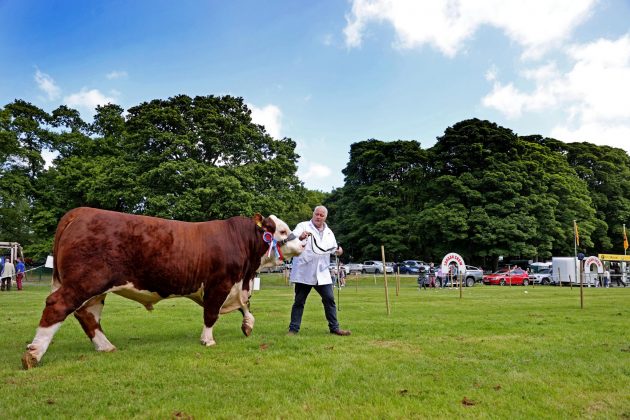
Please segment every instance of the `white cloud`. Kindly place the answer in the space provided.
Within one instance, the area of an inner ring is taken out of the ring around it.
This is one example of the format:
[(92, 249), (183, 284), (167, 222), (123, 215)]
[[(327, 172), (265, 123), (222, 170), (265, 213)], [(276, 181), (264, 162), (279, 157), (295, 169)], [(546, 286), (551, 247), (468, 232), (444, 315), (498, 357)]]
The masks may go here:
[(128, 73), (125, 71), (113, 71), (107, 74), (106, 73), (106, 78), (110, 80), (117, 79), (126, 78), (128, 77)]
[(97, 89), (93, 89), (87, 90), (86, 88), (82, 88), (80, 92), (74, 93), (64, 98), (64, 103), (71, 108), (79, 108), (85, 111), (91, 115), (95, 113), (95, 108), (99, 105), (104, 105), (108, 103), (115, 103), (115, 98), (106, 96)]
[(497, 79), (498, 75), (498, 68), (494, 65), (492, 65), (486, 72), (484, 78), (488, 81), (494, 81)]
[(534, 86), (531, 92), (520, 91), (512, 82), (504, 85), (495, 81), (492, 92), (482, 99), (483, 105), (495, 109), (509, 117), (517, 117), (526, 112), (561, 111), (565, 113), (565, 120), (557, 123), (551, 130), (550, 135), (564, 141), (587, 141), (599, 144), (609, 144), (630, 151), (630, 33), (615, 40), (600, 39), (590, 43), (570, 46), (565, 53), (570, 63), (569, 68), (563, 72), (552, 63), (540, 67), (523, 70), (522, 76), (532, 82)]
[(246, 104), (251, 111), (251, 116), (253, 122), (264, 126), (268, 134), (275, 138), (280, 138), (281, 136), (282, 125), (281, 121), (282, 117), (282, 112), (279, 107), (271, 104), (265, 106), (261, 108), (251, 104)]
[(497, 81), (495, 81), (492, 92), (482, 99), (482, 104), (487, 107), (494, 108), (498, 110), (509, 118), (514, 118), (521, 117), (524, 112), (540, 111), (547, 108), (553, 107), (557, 101), (553, 91), (554, 85), (540, 85), (530, 94), (523, 93), (511, 83), (504, 85)]
[(303, 173), (298, 174), (300, 178), (306, 181), (312, 181), (325, 178), (331, 175), (332, 171), (328, 166), (322, 164), (316, 163), (309, 163), (305, 169), (301, 171)]
[(351, 13), (346, 16), (347, 24), (344, 30), (346, 45), (351, 48), (360, 46), (368, 26), (372, 22), (380, 23), (385, 22), (393, 26), (397, 36), (396, 47), (404, 49), (417, 48), (426, 45), (433, 46), (449, 57), (456, 55), (462, 48), (465, 41), (471, 38), (481, 26), (486, 25), (501, 29), (511, 40), (525, 47), (525, 56), (538, 57), (550, 47), (556, 46), (568, 37), (575, 27), (588, 17), (597, 0), (565, 0), (543, 1), (517, 0), (353, 0)]
[(47, 94), (49, 100), (56, 100), (60, 96), (61, 90), (56, 84), (53, 78), (49, 75), (40, 71), (38, 68), (36, 71), (34, 78), (38, 86), (38, 88)]
[(553, 128), (549, 136), (558, 139), (569, 142), (587, 141), (587, 142), (601, 145), (605, 145), (620, 148), (630, 153), (630, 124), (622, 125), (607, 124), (602, 122), (582, 124), (575, 128), (564, 125), (559, 125)]

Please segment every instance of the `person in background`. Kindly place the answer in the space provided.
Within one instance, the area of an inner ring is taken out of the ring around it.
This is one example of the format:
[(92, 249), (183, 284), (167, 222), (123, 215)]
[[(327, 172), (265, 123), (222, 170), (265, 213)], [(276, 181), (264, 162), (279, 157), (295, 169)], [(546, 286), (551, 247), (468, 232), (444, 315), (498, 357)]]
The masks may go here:
[(340, 288), (341, 287), (345, 287), (346, 281), (346, 272), (343, 263), (340, 263), (339, 268), (338, 279)]
[(613, 276), (617, 286), (620, 287), (623, 285), (623, 287), (626, 287), (626, 283), (623, 281), (623, 277), (621, 269), (621, 265), (618, 263), (613, 263), (611, 266), (611, 273)]
[(0, 283), (0, 290), (2, 291), (7, 290), (5, 291), (10, 291), (11, 287), (11, 283), (15, 275), (15, 267), (11, 261), (10, 256), (6, 256), (4, 263), (4, 267), (2, 271)]
[(22, 290), (22, 282), (24, 278), (25, 274), (25, 265), (22, 259), (18, 257), (17, 262), (15, 267), (16, 273), (16, 286), (18, 291)]
[(436, 272), (433, 261), (429, 265), (429, 287), (435, 288), (436, 286), (435, 278), (436, 276)]
[(291, 313), (291, 320), (289, 326), (288, 335), (295, 335), (299, 332), (306, 300), (311, 290), (315, 289), (321, 297), (330, 333), (342, 336), (349, 336), (351, 332), (340, 328), (337, 318), (337, 310), (335, 302), (331, 275), (329, 269), (330, 253), (340, 256), (343, 252), (342, 248), (338, 245), (334, 234), (325, 222), (329, 211), (323, 206), (318, 206), (313, 210), (312, 220), (299, 223), (293, 231), (294, 235), (302, 241), (307, 240), (302, 254), (293, 258), (290, 280), (294, 285), (295, 295)]
[(417, 279), (418, 287), (421, 291), (422, 288), (426, 289), (428, 285), (428, 281), (427, 276), (428, 276), (427, 269), (423, 264), (419, 268), (418, 278)]
[(449, 266), (448, 279), (450, 281), (451, 287), (458, 283), (459, 279), (458, 278), (459, 271), (458, 273), (458, 266), (455, 264), (450, 264)]
[(440, 287), (444, 287), (445, 285), (445, 278), (440, 264), (435, 274), (436, 279), (439, 280), (440, 286)]
[(609, 268), (606, 268), (603, 274), (604, 286), (605, 288), (609, 288), (610, 286), (610, 273), (608, 269)]

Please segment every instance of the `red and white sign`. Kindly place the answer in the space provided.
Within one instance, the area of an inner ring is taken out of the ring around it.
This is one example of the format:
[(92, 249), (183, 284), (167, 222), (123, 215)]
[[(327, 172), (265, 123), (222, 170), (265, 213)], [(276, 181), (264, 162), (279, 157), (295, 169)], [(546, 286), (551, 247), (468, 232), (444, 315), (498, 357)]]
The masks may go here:
[(442, 261), (441, 266), (442, 273), (449, 273), (449, 266), (454, 262), (457, 266), (459, 273), (464, 273), (466, 269), (465, 263), (463, 259), (459, 254), (455, 253), (449, 253), (444, 257)]

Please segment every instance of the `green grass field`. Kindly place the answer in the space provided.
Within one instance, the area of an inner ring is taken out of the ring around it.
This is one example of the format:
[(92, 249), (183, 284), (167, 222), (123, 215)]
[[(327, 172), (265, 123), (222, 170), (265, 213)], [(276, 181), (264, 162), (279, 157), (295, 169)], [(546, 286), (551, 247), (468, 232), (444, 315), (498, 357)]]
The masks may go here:
[(107, 299), (102, 323), (109, 340), (119, 348), (115, 353), (96, 353), (73, 316), (68, 318), (54, 339), (39, 368), (23, 371), (19, 362), (26, 344), (32, 340), (49, 288), (43, 284), (27, 284), (24, 292), (0, 292), (0, 415), (4, 418), (421, 418), (485, 417), (496, 418), (630, 418), (630, 288), (584, 289), (584, 309), (580, 309), (579, 288), (477, 286), (465, 290), (461, 300), (457, 289), (418, 290), (412, 277), (403, 278), (399, 296), (390, 277), (391, 315), (387, 316), (382, 278), (362, 277), (357, 288), (354, 280), (341, 290), (338, 314), (342, 327), (354, 331), (350, 338), (329, 335), (319, 296), (314, 292), (308, 299), (300, 335), (286, 337), (293, 292), (278, 275), (264, 275), (261, 290), (253, 293), (252, 310), (257, 319), (253, 335), (247, 339), (240, 331), (240, 313), (221, 316), (215, 328), (216, 347), (206, 348), (199, 345), (203, 309), (185, 298), (160, 302), (151, 313), (139, 304), (111, 294)]

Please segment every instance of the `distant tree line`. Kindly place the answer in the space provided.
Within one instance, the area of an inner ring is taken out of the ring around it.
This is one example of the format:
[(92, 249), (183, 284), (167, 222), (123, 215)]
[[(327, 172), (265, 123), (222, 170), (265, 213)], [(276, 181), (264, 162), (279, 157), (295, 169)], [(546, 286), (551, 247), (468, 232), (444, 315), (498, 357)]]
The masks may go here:
[(579, 250), (589, 254), (623, 252), (622, 224), (630, 219), (630, 156), (621, 149), (584, 143), (567, 144), (554, 139), (532, 136), (521, 137), (491, 122), (472, 119), (448, 127), (433, 147), (423, 150), (417, 141), (384, 142), (372, 139), (351, 145), (349, 164), (344, 170), (345, 185), (333, 191), (327, 202), (338, 239), (345, 249), (346, 258), (357, 260), (380, 258), (380, 245), (384, 246), (390, 260), (419, 259), (438, 261), (448, 252), (458, 252), (469, 262), (489, 268), (496, 266), (499, 257), (544, 260), (554, 255), (574, 255), (573, 220), (579, 225)]
[[(462, 254), (468, 261), (489, 266), (500, 256), (539, 259), (573, 253), (573, 220), (578, 220), (581, 248), (590, 252), (623, 252), (621, 228), (630, 215), (630, 158), (624, 150), (585, 143), (568, 144), (539, 136), (521, 137), (488, 121), (466, 120), (448, 128), (433, 147), (424, 150), (417, 141), (363, 141), (352, 144), (343, 187), (328, 193), (306, 189), (297, 176), (295, 142), (289, 138), (275, 139), (266, 133), (264, 126), (254, 124), (242, 98), (180, 95), (167, 99), (142, 103), (125, 111), (114, 103), (97, 107), (93, 122), (84, 122), (77, 110), (62, 106), (49, 113), (20, 99), (0, 108), (0, 241), (17, 241), (24, 245), (29, 256), (39, 259), (51, 252), (54, 233), (59, 218), (72, 207), (86, 206), (188, 221), (202, 221), (256, 213), (277, 214), (291, 225), (310, 218), (314, 206), (323, 202), (330, 210), (330, 223), (346, 252), (345, 259), (358, 260), (380, 258), (380, 246), (384, 244), (389, 259), (438, 259), (451, 250)], [(45, 152), (56, 153), (51, 167), (45, 167)]]

